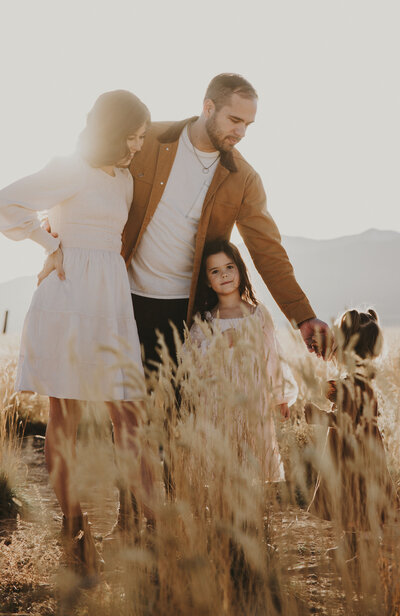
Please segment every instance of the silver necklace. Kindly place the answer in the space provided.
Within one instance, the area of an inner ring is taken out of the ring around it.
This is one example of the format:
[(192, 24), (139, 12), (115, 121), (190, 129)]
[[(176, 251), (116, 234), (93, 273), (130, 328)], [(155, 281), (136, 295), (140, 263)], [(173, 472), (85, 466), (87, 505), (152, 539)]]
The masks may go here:
[(205, 166), (198, 155), (196, 150), (192, 142), (191, 133), (191, 126), (188, 127), (188, 132), (189, 140), (191, 144), (193, 151), (196, 157), (202, 168), (203, 175), (204, 174), (208, 174), (212, 166), (219, 160), (220, 154), (218, 154), (216, 158), (209, 166)]

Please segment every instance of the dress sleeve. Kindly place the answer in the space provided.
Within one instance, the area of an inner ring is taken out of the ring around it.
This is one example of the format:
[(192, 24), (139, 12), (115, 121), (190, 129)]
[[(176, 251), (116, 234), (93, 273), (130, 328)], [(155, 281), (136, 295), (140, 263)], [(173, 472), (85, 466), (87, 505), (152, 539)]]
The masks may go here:
[(204, 353), (206, 352), (209, 346), (210, 340), (210, 336), (206, 336), (206, 329), (208, 326), (206, 322), (200, 320), (199, 315), (196, 315), (194, 324), (191, 327), (189, 333), (189, 338), (190, 342), (198, 347)]
[(272, 392), (277, 404), (287, 403), (289, 406), (293, 405), (297, 398), (298, 392), (298, 387), (290, 368), (283, 356), (282, 349), (277, 338), (274, 324), (271, 315), (265, 306), (259, 304), (258, 309), (261, 319), (266, 352), (267, 374), (270, 380)]
[(60, 243), (60, 239), (52, 237), (49, 233), (40, 227), (40, 222), (37, 212), (49, 209), (71, 198), (81, 189), (83, 182), (83, 172), (78, 162), (72, 158), (57, 158), (53, 160), (45, 167), (37, 173), (25, 177), (0, 190), (0, 230), (9, 238), (16, 241), (29, 238), (43, 246), (48, 254), (56, 250)]

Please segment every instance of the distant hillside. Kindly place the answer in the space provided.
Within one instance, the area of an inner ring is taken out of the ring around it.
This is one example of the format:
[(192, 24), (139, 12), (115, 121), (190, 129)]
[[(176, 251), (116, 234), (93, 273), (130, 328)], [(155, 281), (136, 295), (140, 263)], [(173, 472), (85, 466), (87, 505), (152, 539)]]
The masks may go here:
[(29, 306), (32, 295), (36, 287), (36, 276), (28, 276), (19, 278), (0, 284), (0, 332), (3, 332), (4, 315), (6, 310), (9, 311), (7, 327), (7, 333), (16, 333), (21, 330), (24, 318)]
[[(384, 325), (400, 326), (400, 289), (399, 278), (400, 256), (400, 233), (371, 229), (361, 234), (326, 240), (314, 240), (298, 237), (283, 237), (283, 243), (294, 267), (297, 279), (309, 298), (319, 317), (329, 322), (339, 313), (349, 307), (363, 305), (374, 306), (378, 312)], [(5, 310), (9, 310), (8, 332), (12, 333), (20, 331), (31, 297), (36, 285), (36, 277), (24, 277), (0, 284), (0, 327), (2, 327)], [(258, 297), (270, 308), (278, 324), (285, 320), (256, 271), (244, 244), (239, 246), (249, 268)]]
[[(380, 315), (382, 324), (389, 326), (400, 326), (400, 290), (398, 269), (400, 265), (400, 233), (372, 229), (358, 235), (348, 236), (327, 240), (314, 240), (298, 237), (283, 237), (283, 243), (295, 270), (296, 278), (308, 297), (319, 317), (329, 322), (342, 311), (353, 306), (374, 306)], [(245, 247), (241, 244), (240, 249), (250, 270), (253, 282), (259, 298), (267, 304), (278, 321), (283, 317), (255, 269), (250, 257)]]

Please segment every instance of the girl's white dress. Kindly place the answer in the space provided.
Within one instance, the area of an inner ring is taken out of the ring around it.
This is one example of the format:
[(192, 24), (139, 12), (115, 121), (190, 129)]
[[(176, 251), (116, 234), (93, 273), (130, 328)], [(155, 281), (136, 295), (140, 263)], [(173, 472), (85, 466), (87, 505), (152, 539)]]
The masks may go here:
[[(130, 172), (124, 169), (115, 169), (115, 178), (100, 169), (92, 167), (79, 156), (55, 159), (39, 172), (18, 181), (0, 191), (0, 230), (13, 240), (31, 238), (44, 246), (49, 254), (53, 252), (61, 241), (66, 279), (61, 281), (54, 270), (36, 289), (24, 324), (15, 389), (19, 391), (32, 391), (59, 398), (85, 400), (131, 400), (137, 398), (142, 388), (140, 345), (132, 307), (130, 290), (125, 264), (121, 256), (121, 234), (126, 221), (133, 194), (133, 182)], [(55, 239), (40, 227), (37, 211), (47, 210), (52, 231), (58, 233), (60, 239)]]
[[(248, 387), (263, 387), (267, 389), (259, 399), (263, 401), (263, 408), (258, 409), (260, 416), (258, 427), (261, 431), (263, 443), (261, 463), (264, 479), (268, 481), (279, 481), (284, 479), (284, 471), (276, 435), (273, 413), (277, 405), (287, 403), (290, 407), (295, 401), (298, 394), (298, 386), (287, 363), (283, 358), (271, 315), (264, 305), (258, 304), (253, 313), (237, 318), (221, 318), (214, 316), (209, 312), (205, 312), (205, 324), (196, 319), (190, 330), (190, 340), (200, 348), (203, 355), (216, 352), (213, 346), (214, 334), (222, 333), (228, 330), (235, 330), (237, 335), (242, 339), (246, 339), (251, 343), (260, 336), (261, 350), (263, 357), (263, 374), (258, 374), (257, 360), (255, 356), (260, 349), (254, 349), (254, 362), (252, 379), (249, 386), (247, 370), (252, 369), (248, 354), (241, 358), (240, 365), (236, 366), (233, 372), (235, 379), (244, 392)], [(233, 358), (232, 353), (229, 358)]]

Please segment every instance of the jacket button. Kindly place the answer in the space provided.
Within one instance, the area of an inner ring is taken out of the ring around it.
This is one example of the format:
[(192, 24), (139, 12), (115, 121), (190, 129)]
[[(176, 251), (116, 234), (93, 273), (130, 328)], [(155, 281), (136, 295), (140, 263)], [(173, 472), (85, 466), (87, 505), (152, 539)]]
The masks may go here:
[(165, 150), (168, 151), (169, 151), (169, 147), (166, 147)]
[(161, 180), (160, 185), (164, 185), (164, 181), (163, 183)]

